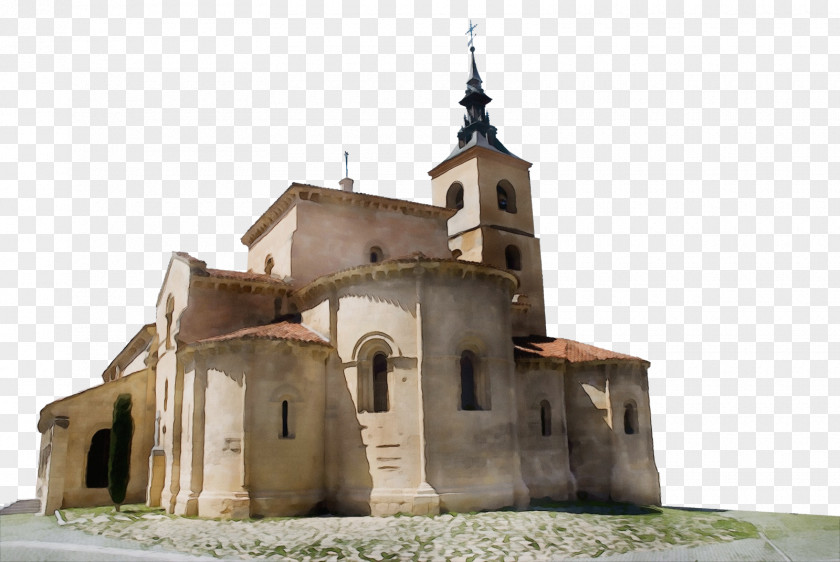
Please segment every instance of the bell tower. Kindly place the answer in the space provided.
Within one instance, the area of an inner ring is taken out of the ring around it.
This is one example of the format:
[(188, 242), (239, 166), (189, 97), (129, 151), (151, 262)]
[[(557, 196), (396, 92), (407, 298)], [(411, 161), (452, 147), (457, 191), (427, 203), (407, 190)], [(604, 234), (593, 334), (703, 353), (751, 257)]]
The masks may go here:
[(449, 248), (458, 259), (482, 263), (508, 270), (520, 279), (520, 287), (512, 303), (513, 336), (545, 335), (545, 318), (540, 243), (535, 236), (529, 170), (532, 164), (511, 153), (498, 139), (496, 127), (492, 126), (486, 107), (492, 100), (484, 92), (475, 59), (475, 46), (470, 49), (467, 85), (464, 96), (459, 102), (466, 110), (463, 125), (457, 133), (457, 144), (448, 157), (430, 171), (434, 204), (458, 210), (448, 223)]

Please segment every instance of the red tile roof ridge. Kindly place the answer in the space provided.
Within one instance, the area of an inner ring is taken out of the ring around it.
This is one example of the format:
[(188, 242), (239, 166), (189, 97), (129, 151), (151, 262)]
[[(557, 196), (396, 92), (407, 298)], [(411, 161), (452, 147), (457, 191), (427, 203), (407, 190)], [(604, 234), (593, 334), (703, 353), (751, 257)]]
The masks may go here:
[(206, 270), (209, 276), (233, 279), (243, 281), (260, 282), (278, 285), (291, 285), (287, 281), (270, 275), (251, 272), (245, 272), (207, 268)]
[(649, 362), (641, 358), (601, 348), (591, 345), (563, 338), (556, 338), (532, 335), (525, 337), (513, 337), (515, 354), (527, 357), (540, 357), (566, 360), (571, 363), (581, 363), (595, 361), (636, 361), (649, 364)]
[(282, 340), (303, 342), (329, 346), (329, 342), (313, 331), (301, 324), (285, 321), (276, 323), (243, 328), (232, 332), (211, 337), (196, 341), (194, 344), (201, 344), (239, 340)]

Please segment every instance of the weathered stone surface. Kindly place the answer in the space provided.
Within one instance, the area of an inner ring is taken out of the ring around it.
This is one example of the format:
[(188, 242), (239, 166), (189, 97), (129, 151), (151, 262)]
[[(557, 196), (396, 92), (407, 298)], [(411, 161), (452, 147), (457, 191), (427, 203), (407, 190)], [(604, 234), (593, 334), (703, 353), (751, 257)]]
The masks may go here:
[(356, 515), (431, 514), (526, 507), (532, 498), (587, 498), (659, 504), (659, 478), (653, 459), (646, 360), (546, 336), (540, 243), (535, 234), (528, 163), (504, 149), (483, 108), (490, 100), (472, 77), (472, 93), (463, 99), (469, 115), (455, 151), (430, 172), (435, 206), (295, 183), (242, 236), (248, 250), (248, 272), (216, 270), (186, 253), (173, 254), (157, 301), (155, 322), (143, 328), (103, 373), (104, 385), (46, 406), (39, 422), (42, 438), (38, 495), (44, 510), (109, 503), (106, 489), (87, 487), (103, 461), (96, 432), (107, 429), (115, 396), (130, 392), (134, 404), (135, 430), (127, 501), (142, 501), (178, 515), (231, 519), (331, 512)]

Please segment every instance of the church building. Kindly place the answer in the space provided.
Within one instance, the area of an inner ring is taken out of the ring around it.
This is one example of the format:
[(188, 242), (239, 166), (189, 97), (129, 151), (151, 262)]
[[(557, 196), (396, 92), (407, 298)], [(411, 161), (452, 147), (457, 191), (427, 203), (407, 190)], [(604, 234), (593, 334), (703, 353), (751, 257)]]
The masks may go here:
[(42, 436), (37, 488), (43, 514), (61, 508), (109, 504), (107, 469), (112, 413), (117, 396), (131, 394), (133, 426), (127, 503), (144, 502), (176, 514), (228, 518), (302, 515), (324, 511), (355, 515), (432, 514), (527, 506), (533, 498), (614, 500), (645, 504), (660, 504), (659, 476), (654, 461), (646, 360), (546, 334), (540, 243), (534, 232), (529, 164), (502, 145), (485, 109), (490, 100), (483, 88), (472, 47), (466, 89), (460, 103), (467, 111), (453, 151), (430, 171), (434, 205), (358, 193), (348, 177), (336, 189), (293, 183), (240, 238), (249, 251), (246, 272), (213, 269), (197, 257), (174, 252), (157, 299), (155, 317), (133, 337), (102, 374), (103, 384), (47, 405), (37, 423)]

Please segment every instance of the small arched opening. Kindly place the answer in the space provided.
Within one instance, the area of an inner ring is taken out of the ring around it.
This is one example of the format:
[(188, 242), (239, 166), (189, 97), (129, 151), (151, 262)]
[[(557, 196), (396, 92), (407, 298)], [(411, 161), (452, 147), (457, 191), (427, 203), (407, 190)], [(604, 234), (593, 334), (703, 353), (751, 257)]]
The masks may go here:
[(110, 450), (110, 436), (111, 430), (108, 428), (97, 431), (92, 437), (87, 457), (86, 478), (86, 488), (106, 488), (108, 485), (108, 462)]
[(625, 404), (624, 419), (624, 428), (625, 434), (634, 434), (638, 433), (638, 416), (636, 407), (634, 403), (631, 401)]
[(266, 275), (271, 275), (275, 264), (273, 257), (269, 253), (266, 257), (264, 265), (264, 271)]
[(461, 183), (455, 182), (448, 188), (446, 199), (446, 207), (450, 209), (454, 209), (461, 210), (464, 206), (464, 189)]
[(379, 246), (372, 246), (369, 251), (369, 259), (370, 263), (378, 263), (384, 260), (384, 254), (382, 250)]
[(372, 366), (373, 388), (373, 412), (384, 412), (388, 411), (388, 383), (387, 374), (388, 368), (386, 355), (383, 353), (378, 353), (374, 356)]
[(551, 408), (550, 403), (546, 400), (542, 400), (540, 406), (541, 436), (551, 436)]
[(520, 251), (517, 246), (512, 245), (508, 245), (505, 249), (505, 256), (506, 268), (510, 270), (519, 271), (522, 269), (521, 255)]
[(515, 191), (511, 183), (506, 180), (501, 180), (497, 185), (496, 189), (497, 195), (497, 203), (499, 209), (509, 213), (517, 213), (516, 202), (516, 196)]

